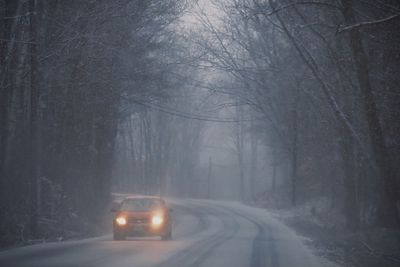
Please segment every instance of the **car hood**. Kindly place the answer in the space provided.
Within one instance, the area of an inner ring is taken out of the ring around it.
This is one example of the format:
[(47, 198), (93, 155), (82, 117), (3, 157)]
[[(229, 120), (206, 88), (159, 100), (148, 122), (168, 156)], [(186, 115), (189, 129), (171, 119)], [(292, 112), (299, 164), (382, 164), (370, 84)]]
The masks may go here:
[(157, 214), (162, 215), (166, 214), (164, 210), (155, 210), (153, 211), (139, 211), (141, 212), (135, 211), (119, 211), (116, 215), (116, 217), (122, 216), (127, 217), (133, 217), (144, 218), (148, 218)]

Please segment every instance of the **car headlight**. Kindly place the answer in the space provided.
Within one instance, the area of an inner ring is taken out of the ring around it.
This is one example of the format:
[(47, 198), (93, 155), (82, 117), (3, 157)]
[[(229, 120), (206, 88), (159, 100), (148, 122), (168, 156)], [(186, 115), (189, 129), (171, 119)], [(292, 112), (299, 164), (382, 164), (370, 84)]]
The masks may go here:
[(157, 226), (161, 225), (163, 222), (163, 218), (161, 216), (157, 215), (156, 215), (154, 216), (153, 216), (151, 221), (152, 223), (152, 225)]
[(116, 220), (117, 224), (121, 226), (126, 225), (127, 223), (127, 221), (125, 217), (117, 217)]

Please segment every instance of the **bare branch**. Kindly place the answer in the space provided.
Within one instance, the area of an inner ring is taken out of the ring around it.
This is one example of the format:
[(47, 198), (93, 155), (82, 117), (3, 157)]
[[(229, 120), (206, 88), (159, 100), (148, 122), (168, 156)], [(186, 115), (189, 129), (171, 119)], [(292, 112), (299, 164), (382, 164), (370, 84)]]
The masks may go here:
[(372, 21), (362, 22), (347, 26), (341, 28), (340, 26), (337, 32), (340, 33), (347, 31), (353, 30), (357, 28), (368, 26), (375, 25), (388, 22), (400, 17), (400, 13), (381, 19)]

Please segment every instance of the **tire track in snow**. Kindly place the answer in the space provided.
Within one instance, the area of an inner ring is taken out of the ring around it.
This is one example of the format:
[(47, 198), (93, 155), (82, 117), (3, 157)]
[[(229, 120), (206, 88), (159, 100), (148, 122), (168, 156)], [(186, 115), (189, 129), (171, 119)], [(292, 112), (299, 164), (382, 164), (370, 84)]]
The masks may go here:
[(246, 216), (231, 208), (220, 206), (222, 208), (250, 222), (256, 226), (258, 232), (253, 241), (252, 248), (252, 252), (250, 266), (253, 267), (268, 267), (266, 266), (274, 267), (278, 267), (280, 266), (274, 244), (275, 240), (273, 238), (271, 228), (266, 224), (262, 222), (256, 221), (258, 220), (251, 216)]
[(155, 267), (175, 267), (177, 266), (194, 267), (200, 266), (216, 248), (233, 237), (238, 230), (239, 226), (236, 220), (229, 214), (225, 212), (215, 211), (211, 211), (210, 206), (194, 205), (198, 206), (200, 211), (203, 209), (206, 212), (200, 212), (204, 215), (205, 214), (210, 215), (216, 218), (222, 222), (223, 231), (219, 233), (219, 231), (210, 237), (194, 242), (193, 244), (182, 250), (176, 254), (168, 260), (163, 262)]

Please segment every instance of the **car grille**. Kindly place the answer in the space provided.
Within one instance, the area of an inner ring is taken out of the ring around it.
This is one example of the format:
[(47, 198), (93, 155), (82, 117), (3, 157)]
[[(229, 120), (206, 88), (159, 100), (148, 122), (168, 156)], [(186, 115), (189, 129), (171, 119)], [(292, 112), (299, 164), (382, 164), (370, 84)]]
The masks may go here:
[(134, 224), (148, 224), (149, 222), (149, 218), (140, 218), (130, 217), (129, 219), (128, 217), (128, 222)]

